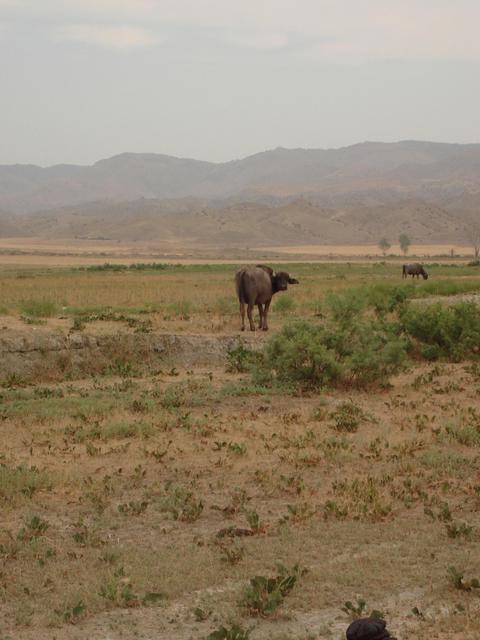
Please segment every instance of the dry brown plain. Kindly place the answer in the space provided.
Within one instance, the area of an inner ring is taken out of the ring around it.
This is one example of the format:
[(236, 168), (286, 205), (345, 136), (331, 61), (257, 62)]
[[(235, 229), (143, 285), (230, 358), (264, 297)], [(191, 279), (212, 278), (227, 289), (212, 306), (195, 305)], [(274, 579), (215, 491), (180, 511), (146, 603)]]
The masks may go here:
[[(368, 392), (350, 390), (307, 394), (276, 392), (253, 386), (248, 374), (228, 373), (224, 366), (190, 367), (170, 363), (152, 370), (133, 360), (130, 365), (98, 375), (63, 380), (60, 371), (44, 371), (35, 381), (4, 377), (0, 391), (2, 440), (0, 475), (0, 640), (203, 639), (222, 625), (252, 629), (251, 640), (340, 640), (352, 616), (341, 610), (347, 601), (383, 612), (399, 639), (476, 640), (480, 635), (480, 598), (473, 579), (480, 578), (480, 435), (480, 372), (472, 363), (417, 364), (391, 381), (391, 387)], [(164, 271), (87, 271), (9, 266), (0, 274), (2, 340), (28, 332), (134, 333), (144, 331), (217, 335), (239, 332), (230, 265), (170, 267)], [(327, 291), (400, 280), (397, 264), (295, 264), (300, 283), (272, 311), (272, 330), (294, 317), (317, 317)], [(276, 576), (278, 562), (290, 569), (297, 563), (306, 570), (275, 614), (254, 617), (240, 604), (250, 578), (256, 575)], [(478, 271), (460, 264), (431, 266), (431, 280), (414, 284), (420, 296), (451, 292), (467, 294), (480, 289)], [(233, 537), (217, 535), (229, 527), (251, 530), (252, 535)], [(358, 407), (358, 421), (344, 420), (343, 405)], [(453, 584), (448, 568), (464, 574), (464, 583)]]

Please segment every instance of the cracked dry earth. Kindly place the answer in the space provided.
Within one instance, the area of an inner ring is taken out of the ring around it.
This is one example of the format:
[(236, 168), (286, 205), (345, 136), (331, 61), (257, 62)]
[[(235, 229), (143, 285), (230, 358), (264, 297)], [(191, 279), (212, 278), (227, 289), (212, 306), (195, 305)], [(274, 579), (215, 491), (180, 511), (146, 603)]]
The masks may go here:
[[(418, 367), (393, 379), (390, 388), (366, 392), (343, 391), (306, 395), (281, 394), (254, 387), (247, 376), (225, 373), (223, 368), (176, 370), (145, 377), (98, 377), (55, 385), (42, 383), (0, 390), (0, 426), (2, 434), (0, 500), (0, 639), (24, 640), (203, 639), (220, 626), (235, 623), (251, 631), (252, 640), (342, 639), (352, 616), (342, 610), (348, 600), (357, 611), (380, 610), (399, 639), (477, 640), (480, 636), (480, 590), (473, 579), (480, 578), (480, 369), (466, 363)], [(246, 586), (254, 575), (276, 576), (278, 562), (290, 569), (297, 563), (306, 570), (272, 616), (256, 617), (240, 605)], [(218, 532), (230, 528), (251, 530), (252, 535), (219, 538)]]

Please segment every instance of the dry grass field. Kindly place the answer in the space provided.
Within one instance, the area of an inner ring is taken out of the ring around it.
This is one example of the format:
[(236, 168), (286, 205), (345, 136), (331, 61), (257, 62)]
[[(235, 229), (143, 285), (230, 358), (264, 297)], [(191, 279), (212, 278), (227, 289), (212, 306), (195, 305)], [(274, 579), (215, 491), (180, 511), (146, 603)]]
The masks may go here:
[[(92, 332), (136, 329), (135, 318), (154, 331), (193, 333), (213, 333), (236, 332), (239, 326), (238, 309), (233, 282), (234, 273), (240, 264), (153, 264), (139, 263), (145, 268), (129, 268), (125, 265), (96, 265), (89, 267), (5, 267), (0, 272), (0, 316), (3, 326), (19, 328), (33, 324), (38, 328), (44, 326), (67, 331), (71, 329), (76, 318)], [(300, 285), (290, 287), (288, 293), (276, 296), (272, 305), (271, 328), (275, 330), (293, 318), (312, 318), (321, 313), (326, 293), (367, 286), (386, 286), (402, 284), (401, 265), (394, 262), (354, 263), (312, 263), (274, 264), (275, 268), (287, 270), (300, 279)], [(414, 297), (467, 294), (480, 291), (479, 269), (460, 262), (426, 264), (431, 279), (407, 282)]]
[[(353, 617), (381, 611), (399, 639), (475, 640), (480, 637), (480, 455), (480, 371), (478, 361), (465, 356), (453, 363), (447, 357), (431, 363), (414, 356), (392, 376), (366, 388), (339, 385), (318, 390), (262, 384), (240, 367), (184, 367), (167, 365), (151, 370), (139, 363), (79, 379), (57, 377), (59, 383), (0, 376), (0, 422), (2, 433), (0, 460), (0, 640), (206, 639), (255, 640), (339, 640)], [(0, 273), (2, 340), (20, 332), (111, 333), (159, 332), (221, 334), (239, 332), (232, 280), (234, 266), (217, 264), (144, 269), (8, 268)], [(329, 291), (383, 296), (402, 281), (396, 264), (301, 264), (288, 267), (301, 282), (276, 300), (271, 317), (272, 334), (296, 318), (323, 323)], [(478, 266), (429, 264), (430, 280), (407, 285), (409, 298), (468, 298), (480, 290)]]

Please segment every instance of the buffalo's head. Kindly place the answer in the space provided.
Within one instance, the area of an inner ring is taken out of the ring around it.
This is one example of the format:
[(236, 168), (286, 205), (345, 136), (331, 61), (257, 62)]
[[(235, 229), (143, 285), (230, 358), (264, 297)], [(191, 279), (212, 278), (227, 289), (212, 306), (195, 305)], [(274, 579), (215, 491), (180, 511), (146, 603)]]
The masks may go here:
[(424, 270), (422, 268), (422, 275), (424, 280), (427, 280), (428, 278), (428, 273)]
[(273, 274), (272, 278), (272, 282), (274, 291), (283, 291), (287, 290), (289, 284), (299, 284), (298, 280), (292, 277), (286, 272), (278, 272)]

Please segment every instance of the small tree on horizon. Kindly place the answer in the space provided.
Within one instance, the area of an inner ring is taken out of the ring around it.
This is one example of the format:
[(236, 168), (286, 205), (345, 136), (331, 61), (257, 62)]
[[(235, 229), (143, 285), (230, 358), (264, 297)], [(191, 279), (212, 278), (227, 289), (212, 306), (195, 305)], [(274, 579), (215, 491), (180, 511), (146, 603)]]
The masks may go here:
[(471, 237), (471, 242), (474, 252), (474, 257), (477, 261), (480, 257), (480, 225), (472, 230)]
[(385, 257), (388, 250), (390, 249), (391, 245), (386, 238), (382, 238), (378, 243), (379, 248), (382, 250), (384, 257)]
[(404, 233), (399, 235), (399, 241), (400, 247), (404, 255), (407, 255), (411, 242), (410, 238), (405, 234)]

